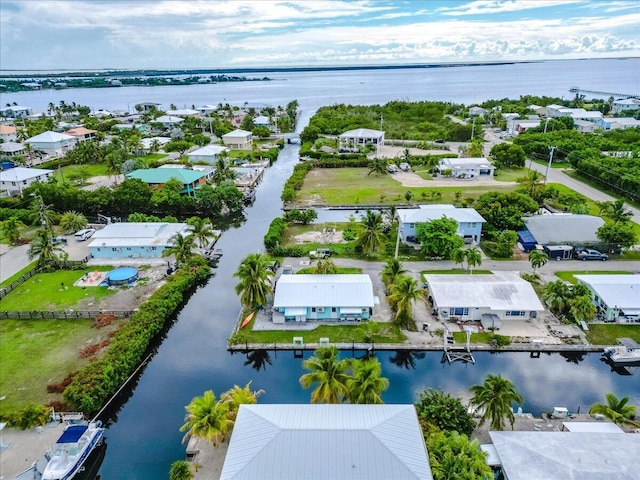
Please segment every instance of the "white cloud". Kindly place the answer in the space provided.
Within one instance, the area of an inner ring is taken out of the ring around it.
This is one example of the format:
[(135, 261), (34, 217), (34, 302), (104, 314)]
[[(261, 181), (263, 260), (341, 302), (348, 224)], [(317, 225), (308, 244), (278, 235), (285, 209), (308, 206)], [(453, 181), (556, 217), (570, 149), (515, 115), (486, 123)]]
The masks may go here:
[(565, 6), (570, 3), (579, 3), (584, 0), (538, 0), (534, 1), (530, 0), (510, 0), (506, 1), (502, 0), (477, 0), (470, 3), (454, 7), (443, 7), (438, 10), (444, 15), (455, 16), (478, 15), (482, 15), (511, 12), (515, 12), (524, 10), (537, 9), (558, 6)]

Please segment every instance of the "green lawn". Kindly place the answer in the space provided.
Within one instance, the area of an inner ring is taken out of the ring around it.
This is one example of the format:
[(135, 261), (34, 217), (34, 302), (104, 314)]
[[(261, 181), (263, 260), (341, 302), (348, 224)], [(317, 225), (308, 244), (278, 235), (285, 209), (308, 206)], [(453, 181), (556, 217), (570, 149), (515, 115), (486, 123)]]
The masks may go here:
[(466, 270), (461, 267), (460, 269), (440, 270), (429, 270), (421, 271), (422, 277), (426, 274), (490, 274), (494, 273), (489, 270), (475, 269), (471, 272), (467, 272)]
[[(19, 286), (2, 300), (2, 309), (10, 311), (61, 310), (72, 308), (81, 300), (93, 297), (96, 301), (115, 292), (104, 287), (88, 287), (84, 289), (80, 287), (76, 287), (72, 284), (84, 275), (84, 270), (62, 270), (50, 273), (38, 273)], [(90, 267), (92, 270), (107, 271), (112, 270), (111, 266)]]
[(494, 178), (496, 181), (507, 182), (516, 182), (520, 178), (527, 176), (528, 169), (524, 168), (502, 168), (500, 169), (496, 169)]
[(589, 323), (589, 330), (586, 334), (587, 340), (594, 345), (618, 345), (616, 339), (624, 337), (631, 338), (640, 344), (640, 325), (599, 324), (593, 324)]
[(562, 272), (557, 272), (556, 276), (565, 281), (576, 285), (577, 281), (575, 278), (575, 275), (594, 275), (617, 274), (633, 274), (633, 272), (625, 271), (566, 271)]
[(303, 337), (305, 343), (318, 343), (320, 338), (329, 338), (330, 343), (366, 343), (367, 327), (372, 330), (374, 343), (401, 343), (405, 341), (406, 337), (397, 326), (389, 323), (366, 322), (357, 326), (349, 325), (320, 325), (316, 329), (299, 331), (292, 330), (278, 331), (252, 331), (253, 321), (228, 341), (233, 344), (250, 343), (256, 343), (271, 344), (276, 343), (291, 344), (294, 337)]
[[(390, 175), (367, 175), (368, 168), (340, 168), (326, 169), (314, 169), (307, 174), (302, 189), (298, 192), (295, 204), (300, 205), (342, 205), (403, 204), (407, 203), (405, 195), (408, 190), (412, 193), (412, 202), (455, 203), (455, 192), (463, 191), (463, 197), (476, 197), (483, 193), (494, 191), (508, 192), (515, 190), (514, 186), (441, 187), (405, 187)], [(440, 197), (432, 195), (439, 193)]]
[(626, 198), (621, 196), (617, 193), (608, 189), (604, 186), (600, 184), (593, 181), (587, 177), (578, 174), (575, 170), (565, 171), (564, 173), (581, 182), (591, 186), (614, 197), (618, 199), (623, 198), (625, 202), (636, 207), (636, 208), (640, 208), (640, 202), (634, 202)]
[(98, 330), (92, 326), (94, 320), (86, 319), (76, 320), (1, 320), (0, 325), (0, 366), (0, 390), (4, 398), (0, 403), (0, 416), (21, 408), (28, 403), (45, 404), (55, 400), (62, 401), (61, 395), (47, 392), (46, 388), (48, 384), (61, 382), (65, 377), (88, 363), (90, 359), (81, 359), (78, 354), (82, 347), (103, 341), (109, 333), (123, 323), (118, 320), (108, 327)]
[[(551, 165), (551, 168), (556, 169), (573, 169), (572, 165), (568, 162), (557, 162), (553, 161)], [(546, 166), (548, 165), (548, 159), (546, 160), (534, 160), (535, 163)], [(526, 161), (529, 162), (529, 160)]]
[(431, 171), (429, 170), (423, 170), (417, 169), (419, 170), (413, 170), (415, 174), (419, 176), (423, 179), (429, 181), (433, 181), (433, 175)]
[[(361, 274), (363, 269), (355, 267), (337, 267), (337, 274)], [(313, 274), (316, 267), (312, 266), (298, 270), (295, 274)]]
[(68, 180), (73, 180), (82, 176), (86, 178), (97, 176), (107, 175), (107, 164), (84, 164), (82, 165), (69, 165), (55, 170), (54, 177), (60, 181), (63, 179)]
[(167, 153), (156, 153), (154, 154), (150, 154), (139, 156), (131, 157), (134, 161), (138, 159), (144, 160), (148, 162), (158, 161), (167, 157)]
[(36, 263), (36, 261), (34, 261), (26, 267), (21, 270), (12, 276), (8, 278), (0, 283), (0, 287), (3, 287), (9, 285), (19, 278), (23, 275), (30, 270), (35, 267)]

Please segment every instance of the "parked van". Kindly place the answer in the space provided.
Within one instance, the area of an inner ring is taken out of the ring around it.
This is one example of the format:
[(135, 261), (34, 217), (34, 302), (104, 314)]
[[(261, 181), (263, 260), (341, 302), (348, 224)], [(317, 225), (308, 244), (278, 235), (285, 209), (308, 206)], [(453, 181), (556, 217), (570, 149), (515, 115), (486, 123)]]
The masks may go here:
[(91, 237), (95, 232), (95, 229), (91, 228), (87, 228), (89, 229), (84, 229), (77, 232), (76, 232), (74, 236), (76, 241), (84, 241)]

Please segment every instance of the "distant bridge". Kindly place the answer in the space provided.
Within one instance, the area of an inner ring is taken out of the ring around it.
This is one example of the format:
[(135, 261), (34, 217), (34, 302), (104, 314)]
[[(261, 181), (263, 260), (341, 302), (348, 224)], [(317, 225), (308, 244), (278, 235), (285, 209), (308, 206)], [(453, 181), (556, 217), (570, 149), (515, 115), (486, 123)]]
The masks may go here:
[(611, 92), (598, 91), (582, 89), (576, 86), (574, 86), (569, 89), (569, 92), (579, 94), (583, 99), (585, 94), (591, 94), (602, 95), (611, 97), (624, 98), (639, 98), (640, 100), (640, 95), (636, 94), (631, 94)]

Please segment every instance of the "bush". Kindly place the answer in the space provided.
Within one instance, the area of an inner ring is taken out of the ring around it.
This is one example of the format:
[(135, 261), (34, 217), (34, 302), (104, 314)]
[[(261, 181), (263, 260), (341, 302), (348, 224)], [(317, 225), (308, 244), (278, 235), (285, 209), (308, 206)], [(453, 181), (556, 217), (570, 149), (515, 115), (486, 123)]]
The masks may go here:
[(419, 418), (424, 421), (435, 426), (441, 431), (455, 431), (461, 434), (469, 435), (473, 432), (475, 425), (471, 416), (459, 398), (453, 397), (447, 393), (441, 390), (428, 389), (421, 392), (415, 405)]
[[(283, 192), (281, 199), (286, 202), (295, 199), (295, 191), (299, 190), (302, 188), (306, 174), (312, 169), (313, 165), (307, 162), (303, 162), (295, 165), (291, 175), (284, 185)], [(285, 193), (287, 198), (285, 200)], [(293, 198), (289, 197), (293, 196)]]
[(11, 427), (26, 430), (39, 426), (45, 425), (49, 419), (49, 415), (50, 411), (48, 407), (41, 405), (27, 404), (24, 409), (17, 413), (10, 419), (9, 423)]
[(489, 340), (489, 341), (492, 346), (497, 347), (501, 347), (506, 346), (511, 344), (509, 337), (502, 335), (496, 334), (492, 334)]
[(271, 255), (277, 257), (296, 257), (296, 258), (305, 256), (309, 253), (305, 248), (298, 246), (278, 246), (269, 251)]
[(266, 249), (271, 250), (276, 247), (281, 243), (284, 233), (286, 229), (286, 222), (282, 218), (278, 217), (271, 222), (268, 231), (265, 235), (263, 241)]

